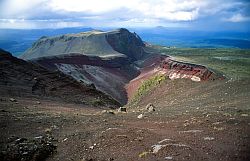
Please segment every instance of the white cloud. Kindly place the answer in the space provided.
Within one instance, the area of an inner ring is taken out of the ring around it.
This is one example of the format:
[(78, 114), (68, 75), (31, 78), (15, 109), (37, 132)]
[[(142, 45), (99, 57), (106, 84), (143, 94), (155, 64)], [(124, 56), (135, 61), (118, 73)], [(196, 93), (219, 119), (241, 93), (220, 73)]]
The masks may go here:
[[(238, 10), (244, 8), (246, 2), (239, 0), (162, 0), (0, 0), (0, 19), (10, 19), (14, 24), (21, 25), (19, 20), (23, 19), (22, 25), (24, 22), (30, 23), (32, 19), (37, 21), (32, 21), (32, 24), (37, 22), (39, 20), (45, 19), (56, 19), (64, 24), (66, 21), (77, 22), (80, 24), (100, 26), (106, 25), (119, 24), (131, 26), (132, 25), (155, 25), (173, 23), (186, 22), (198, 20), (205, 17), (213, 16), (219, 20), (222, 18), (215, 16), (220, 16), (221, 13), (227, 13), (229, 9)], [(227, 19), (226, 21), (235, 22), (244, 21), (248, 20), (240, 14)], [(233, 14), (231, 13), (227, 15), (222, 15), (225, 17)], [(0, 28), (3, 28), (2, 24), (3, 22), (0, 23)], [(5, 22), (4, 26), (7, 26), (7, 22)], [(72, 26), (76, 24), (73, 22)], [(68, 23), (64, 25), (68, 26)]]
[(44, 6), (41, 5), (45, 5), (48, 1), (49, 0), (2, 0), (1, 4), (0, 2), (0, 7), (1, 17), (12, 18), (28, 18), (33, 15), (29, 15), (32, 14), (32, 10), (34, 12), (39, 8)]
[[(195, 20), (198, 16), (199, 8), (205, 4), (198, 0), (188, 0), (190, 1), (182, 0), (183, 1), (177, 0), (147, 0), (107, 0), (103, 1), (97, 0), (75, 0), (71, 1), (65, 0), (52, 0), (49, 6), (54, 10), (66, 11), (71, 12), (86, 12), (90, 14), (101, 14), (114, 11), (119, 12), (119, 8), (120, 9), (124, 8), (132, 12), (136, 12), (140, 15), (147, 18), (159, 18), (172, 21), (186, 21)], [(130, 18), (135, 18), (132, 14)]]
[(250, 21), (250, 17), (247, 17), (242, 15), (238, 13), (239, 14), (236, 14), (229, 18), (224, 19), (225, 21), (232, 22), (241, 22)]
[[(4, 16), (12, 18), (16, 17), (21, 18), (28, 18), (33, 16), (31, 11), (36, 12), (36, 9), (43, 7), (51, 11), (55, 12), (60, 12), (83, 13), (92, 15), (99, 14), (103, 14), (114, 11), (119, 12), (120, 9), (126, 9), (132, 12), (137, 12), (142, 16), (149, 18), (161, 18), (166, 20), (183, 21), (195, 20), (198, 16), (199, 8), (205, 4), (198, 0), (192, 0), (188, 1), (184, 0), (138, 0), (80, 0), (5, 0), (2, 6), (2, 11)], [(130, 18), (135, 18), (132, 14)]]
[(51, 0), (49, 4), (50, 7), (55, 10), (61, 10), (71, 12), (82, 12), (97, 13), (101, 13), (110, 11), (118, 9), (124, 7), (128, 7), (128, 8), (134, 4), (138, 1), (130, 0), (123, 1), (119, 0)]
[(146, 1), (142, 2), (138, 8), (134, 8), (132, 9), (137, 10), (143, 14), (144, 16), (154, 18), (158, 18), (171, 21), (188, 21), (197, 19), (199, 15), (199, 10), (200, 4), (199, 2), (195, 3), (195, 0), (185, 1), (169, 0), (171, 1), (158, 1), (158, 3), (154, 4), (154, 2), (149, 3)]
[(13, 29), (33, 29), (50, 28), (57, 28), (74, 27), (79, 27), (84, 26), (86, 25), (82, 22), (74, 21), (54, 20), (33, 20), (15, 19), (0, 19), (0, 29), (6, 28)]

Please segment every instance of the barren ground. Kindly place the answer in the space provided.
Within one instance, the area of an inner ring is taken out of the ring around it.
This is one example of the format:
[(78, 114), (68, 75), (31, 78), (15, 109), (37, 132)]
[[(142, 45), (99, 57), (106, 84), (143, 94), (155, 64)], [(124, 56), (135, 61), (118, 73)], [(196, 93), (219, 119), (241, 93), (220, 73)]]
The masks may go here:
[[(250, 134), (249, 81), (196, 83), (184, 80), (168, 82), (160, 87), (148, 94), (138, 103), (129, 107), (127, 113), (104, 113), (102, 109), (95, 108), (77, 104), (71, 104), (47, 100), (42, 100), (27, 98), (15, 98), (18, 103), (9, 101), (9, 97), (2, 96), (0, 100), (0, 143), (2, 147), (8, 142), (8, 138), (15, 136), (23, 138), (32, 138), (49, 133), (55, 138), (54, 144), (57, 145), (56, 152), (47, 159), (48, 161), (57, 160), (93, 160), (100, 161), (104, 160), (108, 161), (113, 160), (122, 161), (159, 160), (186, 160), (195, 161), (206, 160), (215, 161), (219, 160), (226, 161), (246, 161), (250, 159)], [(145, 110), (146, 103), (153, 103), (156, 107), (156, 111), (149, 113)], [(138, 114), (143, 114), (144, 118), (138, 119)]]

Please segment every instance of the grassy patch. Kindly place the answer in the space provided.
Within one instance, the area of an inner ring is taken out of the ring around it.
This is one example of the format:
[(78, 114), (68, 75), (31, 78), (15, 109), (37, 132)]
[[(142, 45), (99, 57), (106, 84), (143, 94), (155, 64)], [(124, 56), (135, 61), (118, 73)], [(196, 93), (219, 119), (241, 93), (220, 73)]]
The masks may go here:
[(105, 105), (105, 101), (104, 103), (101, 99), (97, 98), (92, 100), (88, 103), (91, 105), (96, 106), (104, 106)]
[(133, 99), (132, 99), (131, 103), (135, 103), (139, 101), (142, 96), (146, 94), (154, 88), (161, 84), (161, 83), (166, 81), (167, 77), (165, 76), (167, 75), (159, 74), (157, 75), (156, 75), (142, 82), (142, 83), (136, 92)]

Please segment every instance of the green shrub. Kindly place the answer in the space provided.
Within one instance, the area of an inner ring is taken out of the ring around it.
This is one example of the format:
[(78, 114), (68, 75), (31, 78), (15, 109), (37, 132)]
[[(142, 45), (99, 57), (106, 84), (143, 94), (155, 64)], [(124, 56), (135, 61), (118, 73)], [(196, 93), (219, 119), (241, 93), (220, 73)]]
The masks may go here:
[(142, 83), (136, 92), (133, 99), (132, 98), (132, 102), (134, 102), (138, 101), (141, 97), (142, 96), (149, 92), (151, 90), (155, 87), (156, 87), (162, 83), (162, 82), (166, 81), (167, 77), (166, 76), (162, 74), (157, 74), (159, 75), (156, 75), (142, 82)]
[(104, 106), (105, 104), (101, 99), (97, 98), (92, 100), (88, 103), (91, 105), (96, 106)]

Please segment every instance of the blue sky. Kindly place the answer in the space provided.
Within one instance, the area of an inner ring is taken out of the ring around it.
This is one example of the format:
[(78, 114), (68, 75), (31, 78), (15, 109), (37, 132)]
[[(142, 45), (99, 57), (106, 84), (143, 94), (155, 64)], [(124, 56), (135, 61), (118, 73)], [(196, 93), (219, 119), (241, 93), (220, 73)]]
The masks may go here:
[(160, 26), (191, 29), (198, 30), (224, 30), (249, 31), (250, 21), (250, 0), (0, 0), (0, 28), (30, 29), (47, 28), (81, 27), (151, 27)]

